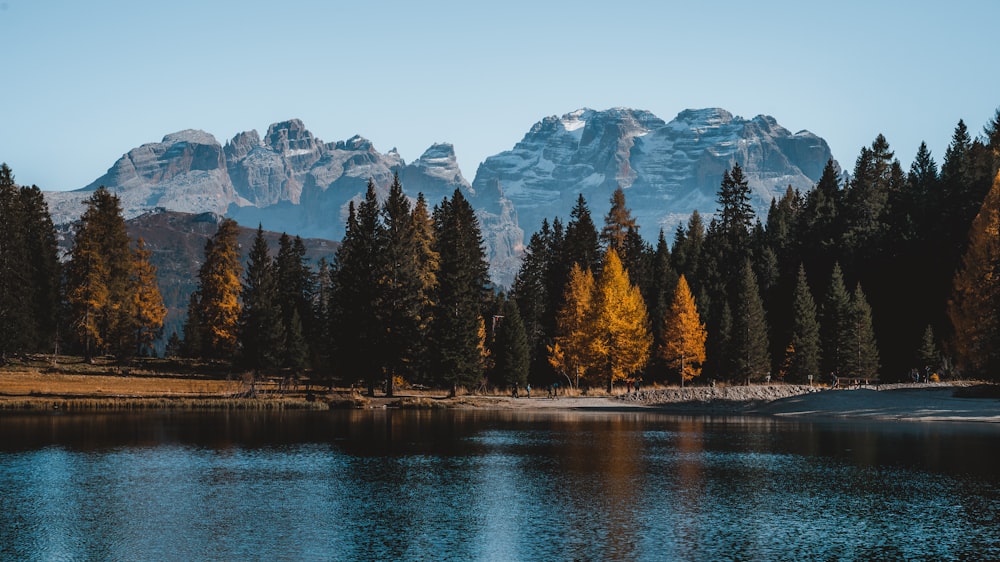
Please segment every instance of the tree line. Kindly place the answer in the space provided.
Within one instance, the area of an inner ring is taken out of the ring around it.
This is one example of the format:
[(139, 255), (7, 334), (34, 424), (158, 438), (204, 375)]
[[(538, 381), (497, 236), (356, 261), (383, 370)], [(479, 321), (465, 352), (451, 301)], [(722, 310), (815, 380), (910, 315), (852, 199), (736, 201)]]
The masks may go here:
[(166, 312), (157, 284), (155, 267), (150, 263), (151, 252), (142, 239), (132, 240), (128, 237), (119, 199), (103, 187), (86, 200), (84, 213), (72, 228), (73, 243), (65, 261), (61, 261), (55, 229), (41, 190), (36, 186), (17, 186), (10, 168), (5, 163), (0, 168), (0, 279), (0, 354), (3, 360), (33, 352), (57, 353), (61, 351), (81, 354), (88, 360), (98, 355), (112, 354), (120, 360), (153, 353), (153, 344), (161, 335)]
[(997, 377), (1000, 364), (1000, 297), (994, 268), (1000, 261), (994, 198), (1000, 155), (1000, 111), (974, 141), (962, 121), (958, 123), (940, 169), (923, 143), (907, 173), (881, 134), (860, 153), (851, 174), (844, 178), (829, 161), (815, 187), (804, 194), (789, 187), (780, 199), (773, 200), (765, 221), (755, 218), (748, 183), (738, 162), (723, 173), (713, 217), (706, 225), (698, 211), (674, 231), (671, 245), (661, 229), (655, 245), (645, 242), (626, 204), (624, 190), (617, 190), (599, 231), (584, 198), (580, 195), (565, 224), (558, 218), (545, 222), (531, 238), (512, 291), (528, 335), (533, 376), (557, 378), (567, 373), (608, 381), (604, 359), (592, 357), (596, 346), (582, 343), (599, 336), (598, 291), (588, 288), (587, 274), (600, 278), (613, 250), (647, 306), (650, 344), (629, 376), (683, 383), (699, 374), (732, 382), (780, 379), (793, 382), (826, 381), (833, 376), (895, 380), (933, 373)]
[[(605, 387), (627, 380), (685, 383), (699, 377), (733, 382), (826, 380), (829, 376), (905, 378), (915, 371), (994, 376), (1000, 371), (1000, 283), (994, 269), (1000, 261), (998, 171), (1000, 160), (1000, 111), (975, 140), (960, 120), (939, 168), (924, 143), (906, 173), (882, 135), (861, 151), (849, 177), (828, 162), (816, 186), (804, 194), (789, 188), (760, 221), (751, 207), (748, 183), (738, 162), (722, 174), (714, 215), (706, 224), (697, 210), (668, 237), (661, 229), (654, 245), (644, 240), (619, 188), (599, 229), (583, 196), (579, 196), (565, 224), (555, 217), (531, 235), (520, 271), (507, 294), (490, 285), (480, 229), (474, 210), (459, 190), (430, 208), (422, 195), (411, 201), (396, 176), (383, 199), (371, 180), (362, 199), (349, 205), (345, 238), (331, 263), (308, 264), (301, 239), (283, 234), (273, 257), (259, 228), (243, 267), (235, 222), (224, 219), (207, 244), (182, 334), (170, 334), (168, 353), (222, 362), (256, 375), (309, 370), (313, 376), (391, 392), (403, 382), (443, 388), (563, 384)], [(63, 348), (85, 355), (108, 354), (123, 358), (152, 353), (151, 343), (162, 334), (163, 309), (144, 242), (127, 238), (118, 198), (102, 188), (94, 193), (73, 230), (73, 247), (60, 263), (54, 229), (39, 188), (18, 187), (5, 164), (0, 175), (0, 284), (0, 352), (4, 356)]]

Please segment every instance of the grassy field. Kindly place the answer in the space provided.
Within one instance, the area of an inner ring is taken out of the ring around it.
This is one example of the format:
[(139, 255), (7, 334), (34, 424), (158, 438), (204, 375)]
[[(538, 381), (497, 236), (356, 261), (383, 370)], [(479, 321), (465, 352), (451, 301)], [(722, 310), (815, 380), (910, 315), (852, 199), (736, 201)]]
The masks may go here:
[(313, 408), (327, 407), (328, 401), (320, 400), (303, 385), (293, 385), (279, 378), (269, 378), (251, 383), (248, 374), (231, 372), (221, 365), (197, 364), (166, 360), (149, 360), (122, 366), (103, 359), (88, 363), (77, 357), (35, 357), (0, 367), (0, 409), (122, 409), (145, 408), (215, 408), (248, 409)]

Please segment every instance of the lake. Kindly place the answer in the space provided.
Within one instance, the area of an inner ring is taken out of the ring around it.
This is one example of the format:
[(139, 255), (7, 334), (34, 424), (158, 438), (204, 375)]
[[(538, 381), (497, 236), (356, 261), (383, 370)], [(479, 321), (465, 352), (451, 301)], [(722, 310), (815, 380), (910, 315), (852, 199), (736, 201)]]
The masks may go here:
[(0, 414), (0, 558), (7, 560), (253, 560), (609, 560), (1000, 559), (1000, 427), (991, 424), (789, 421), (760, 417), (681, 417), (642, 412), (382, 411), (285, 412), (281, 413)]

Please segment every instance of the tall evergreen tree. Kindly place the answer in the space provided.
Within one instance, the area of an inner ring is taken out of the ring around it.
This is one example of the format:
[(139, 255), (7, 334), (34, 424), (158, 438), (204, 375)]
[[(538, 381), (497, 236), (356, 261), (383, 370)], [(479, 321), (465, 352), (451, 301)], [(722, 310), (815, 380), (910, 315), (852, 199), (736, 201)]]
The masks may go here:
[(331, 331), (334, 347), (333, 362), (348, 381), (363, 380), (370, 395), (374, 395), (376, 383), (384, 376), (380, 353), (385, 331), (376, 312), (379, 306), (379, 287), (382, 273), (386, 270), (383, 248), (384, 228), (380, 220), (380, 209), (373, 180), (369, 179), (365, 197), (355, 213), (353, 203), (349, 204), (349, 213), (346, 232), (336, 256), (333, 272), (333, 309), (331, 313)]
[(309, 361), (311, 354), (305, 333), (307, 329), (317, 329), (318, 324), (313, 315), (313, 301), (315, 297), (315, 284), (313, 272), (307, 263), (305, 246), (300, 237), (292, 238), (283, 232), (279, 240), (279, 247), (277, 255), (274, 260), (275, 294), (276, 301), (281, 311), (281, 323), (285, 340), (281, 347), (282, 351), (280, 365), (287, 368), (300, 369), (305, 367)]
[(762, 377), (771, 371), (767, 325), (762, 300), (760, 296), (757, 280), (749, 261), (745, 261), (742, 273), (737, 287), (734, 307), (731, 350), (733, 361), (736, 367), (736, 376), (740, 379), (748, 382)]
[(37, 186), (26, 187), (22, 186), (19, 193), (21, 210), (23, 214), (22, 231), (22, 239), (25, 245), (28, 258), (23, 264), (31, 297), (25, 303), (30, 303), (30, 328), (24, 328), (24, 334), (32, 337), (29, 348), (33, 350), (53, 350), (57, 335), (61, 301), (61, 273), (62, 267), (59, 260), (59, 251), (56, 233), (43, 193)]
[(815, 188), (806, 195), (798, 229), (800, 234), (802, 248), (808, 248), (809, 251), (803, 251), (801, 257), (808, 275), (814, 278), (827, 275), (833, 266), (842, 256), (842, 221), (840, 217), (843, 193), (840, 188), (839, 173), (832, 160), (829, 159)]
[(5, 361), (10, 354), (23, 352), (29, 349), (36, 328), (30, 309), (26, 304), (31, 301), (31, 285), (28, 272), (24, 266), (29, 260), (28, 245), (24, 235), (24, 215), (21, 202), (11, 169), (5, 163), (0, 166), (0, 247), (0, 362)]
[(526, 335), (519, 311), (515, 302), (509, 299), (504, 299), (502, 315), (496, 328), (493, 349), (494, 368), (500, 380), (510, 387), (524, 387), (528, 381), (529, 352)]
[(597, 230), (586, 201), (582, 194), (579, 194), (577, 201), (570, 213), (570, 219), (566, 226), (563, 258), (570, 269), (573, 263), (579, 263), (582, 269), (595, 270), (601, 256)]
[(822, 308), (821, 329), (822, 353), (822, 362), (824, 373), (829, 373), (835, 376), (845, 376), (849, 373), (846, 361), (851, 346), (850, 327), (851, 301), (845, 286), (842, 271), (838, 263), (834, 265)]
[(725, 241), (729, 256), (737, 256), (746, 257), (749, 246), (750, 232), (755, 217), (755, 213), (751, 204), (749, 182), (744, 176), (741, 168), (738, 163), (734, 163), (732, 169), (724, 172), (718, 195), (719, 208), (717, 212), (721, 232)]
[(817, 308), (808, 283), (804, 266), (800, 266), (793, 295), (793, 305), (791, 337), (790, 342), (791, 357), (787, 358), (789, 369), (788, 376), (792, 381), (801, 382), (809, 380), (820, 381), (820, 360), (821, 356), (820, 337), (820, 328), (817, 316)]
[[(668, 312), (673, 301), (678, 281), (678, 277), (671, 265), (671, 255), (662, 228), (657, 239), (657, 244), (652, 259), (650, 292), (646, 299), (649, 315), (652, 321), (653, 349), (660, 349), (664, 343), (664, 325), (662, 320)], [(658, 353), (651, 359), (650, 370), (653, 374), (665, 372), (666, 367)]]
[(531, 352), (531, 378), (544, 380), (551, 375), (547, 358), (547, 348), (552, 344), (556, 329), (556, 313), (562, 305), (563, 291), (569, 272), (568, 268), (564, 275), (562, 268), (566, 266), (560, 255), (565, 240), (557, 220), (553, 229), (547, 219), (543, 219), (540, 230), (531, 236), (511, 294), (512, 298), (517, 302), (525, 327)]
[(453, 393), (461, 386), (477, 384), (483, 376), (482, 345), (478, 334), (482, 319), (483, 306), (490, 291), (485, 253), (477, 219), (471, 206), (457, 188), (450, 200), (445, 200), (435, 210), (435, 250), (439, 254), (438, 291), (431, 332), (434, 352), (434, 368), (439, 377), (439, 382), (450, 387)]
[(698, 292), (701, 286), (697, 281), (697, 277), (699, 269), (699, 259), (702, 252), (702, 245), (705, 234), (704, 227), (699, 213), (696, 209), (689, 218), (686, 231), (680, 224), (675, 234), (671, 257), (671, 261), (673, 268), (678, 275), (684, 275), (692, 288), (693, 292)]
[(611, 207), (605, 218), (605, 224), (600, 234), (600, 239), (606, 248), (614, 249), (619, 254), (623, 253), (628, 232), (637, 228), (636, 220), (632, 217), (630, 209), (626, 206), (625, 195), (621, 187), (617, 187), (610, 199)]
[(867, 378), (875, 378), (878, 374), (880, 359), (873, 326), (872, 311), (859, 282), (851, 298), (849, 318), (849, 348), (844, 361), (846, 371), (849, 375)]
[(239, 320), (238, 343), (240, 354), (240, 362), (244, 367), (252, 370), (255, 378), (279, 367), (286, 343), (285, 332), (278, 295), (275, 269), (262, 228), (259, 226), (250, 250), (241, 290), (242, 305)]
[(939, 368), (941, 363), (941, 355), (936, 343), (934, 332), (932, 326), (928, 325), (923, 334), (920, 347), (917, 354), (917, 362), (920, 368), (935, 370)]
[(424, 308), (426, 303), (424, 293), (425, 283), (415, 223), (408, 200), (404, 194), (397, 174), (394, 178), (382, 210), (385, 240), (382, 245), (384, 257), (384, 267), (379, 280), (379, 299), (376, 313), (383, 327), (383, 347), (380, 354), (386, 376), (387, 395), (391, 396), (393, 392), (393, 377), (398, 376), (412, 377), (415, 366), (418, 362), (419, 341), (421, 337)]

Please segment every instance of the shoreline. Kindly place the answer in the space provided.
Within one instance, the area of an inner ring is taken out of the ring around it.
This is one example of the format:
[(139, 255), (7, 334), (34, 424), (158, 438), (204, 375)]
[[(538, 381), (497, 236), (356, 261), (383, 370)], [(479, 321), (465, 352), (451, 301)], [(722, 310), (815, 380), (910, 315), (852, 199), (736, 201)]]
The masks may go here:
[(735, 386), (654, 387), (638, 392), (596, 396), (520, 397), (470, 394), (447, 398), (442, 392), (399, 390), (396, 396), (365, 397), (346, 388), (332, 391), (298, 388), (292, 390), (262, 385), (252, 397), (237, 381), (148, 376), (104, 376), (0, 371), (0, 412), (211, 411), (265, 411), (353, 409), (451, 409), (535, 412), (648, 412), (661, 414), (723, 416), (759, 416), (792, 419), (848, 419), (898, 421), (948, 421), (1000, 423), (1000, 387), (991, 384), (985, 397), (958, 397), (955, 391), (972, 390), (974, 382), (883, 385), (879, 388), (830, 389), (817, 386), (778, 384)]

